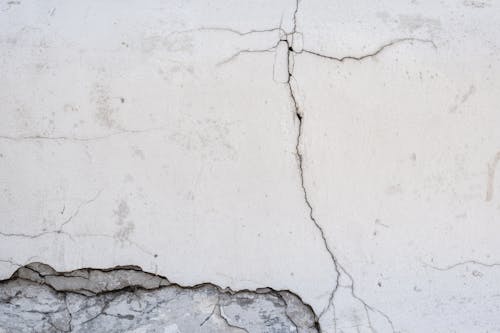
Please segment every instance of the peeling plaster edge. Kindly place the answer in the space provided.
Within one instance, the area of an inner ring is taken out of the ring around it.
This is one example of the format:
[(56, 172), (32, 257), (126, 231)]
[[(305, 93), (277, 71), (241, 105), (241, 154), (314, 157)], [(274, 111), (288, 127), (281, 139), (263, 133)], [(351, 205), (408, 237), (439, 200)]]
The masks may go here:
[[(314, 317), (314, 322), (311, 328), (315, 328), (318, 332), (323, 332), (320, 325), (318, 316), (311, 305), (303, 300), (301, 296), (290, 289), (275, 289), (272, 287), (263, 287), (252, 289), (247, 288), (239, 289), (234, 289), (230, 287), (221, 287), (213, 282), (207, 281), (198, 283), (191, 285), (184, 285), (170, 281), (168, 278), (159, 274), (145, 271), (139, 266), (135, 265), (119, 265), (107, 268), (99, 268), (85, 267), (68, 271), (56, 271), (49, 265), (38, 262), (33, 262), (22, 266), (16, 264), (19, 268), (15, 270), (9, 278), (0, 280), (0, 288), (13, 281), (20, 280), (35, 283), (49, 287), (54, 293), (67, 295), (68, 294), (74, 294), (86, 297), (93, 297), (124, 292), (131, 292), (139, 290), (146, 291), (154, 291), (172, 287), (187, 290), (197, 290), (206, 287), (214, 288), (218, 293), (234, 296), (241, 294), (247, 293), (259, 295), (271, 295), (282, 301), (285, 306), (285, 314), (293, 324), (293, 322), (287, 311), (289, 306), (283, 294), (288, 294), (297, 299)], [(97, 292), (92, 292), (90, 295), (77, 290), (65, 289), (58, 289), (52, 284), (45, 281), (40, 282), (33, 279), (19, 276), (22, 269), (27, 269), (41, 276), (41, 278), (50, 277), (72, 278), (79, 277), (78, 273), (85, 272), (95, 272), (108, 273), (118, 271), (129, 271), (143, 273), (147, 279), (157, 278), (163, 280), (166, 284), (159, 284), (158, 286), (150, 288), (136, 284), (131, 284), (123, 287)], [(29, 266), (37, 266), (41, 265), (53, 271), (49, 274), (44, 274)]]

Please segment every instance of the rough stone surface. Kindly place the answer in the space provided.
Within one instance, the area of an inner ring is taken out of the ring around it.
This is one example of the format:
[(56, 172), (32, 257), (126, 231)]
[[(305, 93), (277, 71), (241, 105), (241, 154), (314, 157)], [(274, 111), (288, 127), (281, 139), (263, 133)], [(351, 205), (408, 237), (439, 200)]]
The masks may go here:
[(84, 269), (69, 272), (59, 273), (46, 265), (35, 263), (18, 269), (11, 278), (0, 282), (0, 333), (33, 332), (167, 332), (171, 333), (206, 332), (253, 332), (284, 333), (288, 332), (307, 333), (319, 332), (315, 315), (310, 307), (289, 291), (276, 291), (268, 289), (253, 291), (232, 291), (228, 289), (222, 289), (212, 284), (204, 284), (191, 287), (185, 287), (170, 283), (167, 279), (143, 271), (136, 267), (118, 267), (106, 270)]

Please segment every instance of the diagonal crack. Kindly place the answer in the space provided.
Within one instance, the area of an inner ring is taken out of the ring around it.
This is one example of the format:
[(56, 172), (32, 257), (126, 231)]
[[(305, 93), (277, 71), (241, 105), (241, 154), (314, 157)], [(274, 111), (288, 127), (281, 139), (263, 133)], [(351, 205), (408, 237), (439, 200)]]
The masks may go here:
[(219, 297), (217, 302), (214, 306), (210, 314), (201, 322), (199, 326), (201, 327), (214, 315), (217, 310), (217, 307), (220, 307), (220, 297)]
[(61, 232), (65, 225), (66, 225), (73, 220), (72, 219), (78, 215), (82, 207), (88, 205), (96, 200), (100, 195), (104, 189), (105, 188), (102, 188), (92, 198), (83, 202), (79, 205), (78, 206), (72, 215), (70, 216), (60, 225), (58, 230), (57, 231)]
[(242, 54), (249, 53), (260, 53), (273, 52), (277, 48), (279, 41), (278, 42), (269, 48), (257, 49), (244, 49), (240, 50), (234, 54), (225, 59), (221, 60), (220, 62), (216, 63), (216, 66), (221, 66), (231, 62), (237, 58)]
[(78, 214), (83, 207), (93, 202), (97, 199), (104, 189), (100, 189), (92, 198), (81, 203), (78, 206), (72, 214), (57, 228), (53, 230), (43, 231), (34, 234), (16, 233), (12, 233), (0, 232), (0, 235), (7, 237), (12, 237), (29, 238), (34, 239), (49, 234), (62, 234), (66, 235), (71, 238), (73, 237), (68, 233), (63, 230), (64, 226), (73, 220)]
[(218, 303), (216, 307), (213, 309), (215, 309), (215, 313), (217, 316), (218, 317), (223, 320), (228, 327), (243, 331), (244, 332), (249, 333), (249, 331), (248, 330), (244, 328), (230, 323), (229, 320), (223, 313), (220, 303)]

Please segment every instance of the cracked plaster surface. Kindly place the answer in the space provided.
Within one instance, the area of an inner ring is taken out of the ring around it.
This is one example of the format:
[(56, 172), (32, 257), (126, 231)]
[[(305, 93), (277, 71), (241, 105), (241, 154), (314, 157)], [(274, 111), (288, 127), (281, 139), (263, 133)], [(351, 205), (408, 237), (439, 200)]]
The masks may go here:
[[(499, 131), (500, 39), (494, 27), (500, 8), (492, 1), (333, 2), (303, 0), (237, 4), (224, 1), (145, 5), (134, 1), (126, 8), (115, 3), (20, 2), (3, 7), (0, 37), (4, 78), (0, 95), (5, 110), (0, 128), (2, 187), (0, 243), (0, 272), (5, 279), (18, 267), (33, 261), (48, 263), (60, 272), (85, 267), (136, 265), (169, 278), (183, 286), (209, 282), (236, 290), (264, 288), (292, 290), (313, 308), (322, 332), (496, 332), (500, 325), (496, 259), (500, 257), (497, 239), (500, 206), (496, 197)], [(220, 308), (210, 309), (220, 319)]]
[(311, 308), (307, 306), (295, 295), (287, 291), (276, 291), (268, 289), (235, 292), (229, 289), (224, 290), (211, 284), (202, 284), (190, 287), (184, 287), (171, 283), (165, 278), (145, 272), (136, 267), (117, 267), (105, 270), (85, 269), (61, 273), (56, 272), (49, 266), (37, 263), (32, 263), (17, 270), (9, 280), (0, 283), (0, 332), (248, 332), (288, 332), (309, 333), (318, 332), (316, 318)]

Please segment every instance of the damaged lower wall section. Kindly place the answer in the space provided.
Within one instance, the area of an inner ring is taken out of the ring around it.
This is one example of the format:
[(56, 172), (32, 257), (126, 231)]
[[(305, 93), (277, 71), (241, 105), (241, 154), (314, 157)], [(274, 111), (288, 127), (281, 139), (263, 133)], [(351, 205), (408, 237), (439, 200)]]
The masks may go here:
[(247, 290), (235, 291), (224, 289), (209, 283), (188, 287), (178, 285), (161, 276), (145, 272), (135, 266), (122, 266), (109, 269), (82, 269), (61, 273), (46, 264), (33, 263), (19, 268), (9, 279), (0, 282), (0, 333), (31, 332), (156, 332), (168, 333), (195, 332), (295, 332), (304, 333), (321, 332), (316, 317), (310, 306), (302, 302), (298, 296), (288, 291), (277, 291), (267, 288), (251, 291)]

